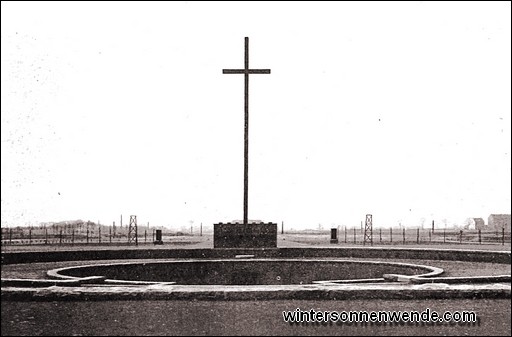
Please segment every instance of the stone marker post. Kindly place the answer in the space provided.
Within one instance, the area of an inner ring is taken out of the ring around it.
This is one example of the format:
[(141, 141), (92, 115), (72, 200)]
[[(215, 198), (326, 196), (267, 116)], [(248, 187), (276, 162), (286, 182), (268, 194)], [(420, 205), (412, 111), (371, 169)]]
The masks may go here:
[(162, 230), (158, 229), (156, 231), (156, 241), (155, 239), (154, 244), (163, 244), (162, 237)]
[(336, 244), (338, 243), (337, 232), (337, 228), (331, 228), (331, 236), (330, 243), (332, 244)]

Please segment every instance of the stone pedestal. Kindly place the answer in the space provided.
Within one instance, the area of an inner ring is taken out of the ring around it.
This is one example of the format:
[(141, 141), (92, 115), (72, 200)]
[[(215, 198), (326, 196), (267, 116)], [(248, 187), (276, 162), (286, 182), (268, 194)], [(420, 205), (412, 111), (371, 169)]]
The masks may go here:
[(162, 237), (162, 230), (156, 230), (156, 240), (154, 242), (155, 245), (158, 244), (160, 245), (163, 244)]
[(331, 228), (331, 236), (330, 243), (332, 244), (336, 244), (338, 243), (337, 232), (337, 228)]
[(214, 225), (214, 248), (277, 248), (277, 223), (254, 223), (246, 225), (239, 223), (219, 223)]

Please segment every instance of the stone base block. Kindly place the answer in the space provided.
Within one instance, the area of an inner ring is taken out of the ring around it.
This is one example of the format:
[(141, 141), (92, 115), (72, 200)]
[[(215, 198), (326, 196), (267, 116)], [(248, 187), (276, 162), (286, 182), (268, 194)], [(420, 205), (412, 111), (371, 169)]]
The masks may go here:
[(219, 223), (214, 225), (214, 248), (277, 248), (277, 223), (253, 223), (246, 226), (238, 223)]

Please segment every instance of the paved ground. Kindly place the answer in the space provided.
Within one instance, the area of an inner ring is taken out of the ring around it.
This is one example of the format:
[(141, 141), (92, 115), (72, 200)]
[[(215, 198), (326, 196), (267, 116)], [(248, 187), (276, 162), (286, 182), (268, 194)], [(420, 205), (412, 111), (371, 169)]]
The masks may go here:
[[(121, 301), (81, 302), (2, 302), (1, 315), (1, 335), (65, 335), (69, 336), (86, 335), (419, 335), (510, 335), (511, 329), (510, 316), (511, 312), (510, 299), (498, 300), (423, 300), (391, 301), (387, 300), (371, 301), (298, 301), (292, 300), (276, 301)], [(441, 312), (448, 311), (474, 310), (479, 318), (479, 323), (473, 324), (414, 325), (404, 324), (326, 324), (315, 323), (292, 325), (283, 321), (282, 310), (294, 310), (298, 308), (305, 310), (334, 310), (338, 311), (361, 310), (410, 310), (423, 311), (427, 308)]]
[[(511, 307), (509, 298), (495, 300), (389, 300), (367, 301), (360, 300), (346, 301), (309, 301), (287, 300), (263, 301), (97, 301), (20, 302), (2, 301), (1, 312), (1, 335), (281, 335), (511, 335)], [(325, 324), (291, 325), (283, 321), (282, 310), (294, 310), (298, 308), (305, 310), (385, 310), (411, 310), (422, 311), (427, 308), (438, 311), (475, 310), (479, 318), (479, 324), (430, 325), (386, 324)], [(445, 269), (447, 276), (469, 276), (510, 274), (511, 265), (471, 262), (408, 260), (397, 259), (396, 261), (431, 265)], [(63, 266), (91, 263), (91, 261), (42, 263), (2, 266), (2, 277), (43, 278), (46, 270)], [(212, 245), (208, 239), (188, 245), (179, 245), (175, 248), (204, 248)], [(295, 247), (308, 245), (288, 240), (281, 240), (278, 247)], [(510, 250), (510, 246), (489, 245), (481, 247), (490, 250)], [(427, 248), (447, 248), (480, 249), (472, 246), (455, 247), (451, 245), (431, 246)], [(33, 247), (8, 247), (12, 251), (33, 251), (38, 248)], [(170, 249), (169, 245), (151, 247), (158, 249)], [(70, 249), (68, 247), (53, 247), (48, 250)], [(75, 249), (91, 249), (90, 245)], [(109, 245), (97, 249), (113, 249)], [(147, 249), (149, 245), (140, 245), (139, 248)], [(416, 248), (416, 245), (406, 245), (407, 248)]]

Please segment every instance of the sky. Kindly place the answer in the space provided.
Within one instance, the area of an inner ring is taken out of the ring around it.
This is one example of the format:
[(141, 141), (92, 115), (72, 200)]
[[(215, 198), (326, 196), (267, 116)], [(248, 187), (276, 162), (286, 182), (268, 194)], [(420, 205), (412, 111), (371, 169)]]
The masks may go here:
[(252, 2), (2, 2), (1, 7), (1, 226), (33, 225), (44, 222), (80, 219), (109, 224), (137, 215), (138, 223), (175, 228), (243, 219), (243, 171), (244, 81), (242, 75), (222, 75), (222, 69), (244, 67), (244, 37), (250, 37), (250, 68), (271, 68), (271, 75), (250, 75), (249, 219), (283, 223), (288, 228), (310, 228), (357, 225), (372, 213), (374, 226), (417, 226), (422, 223), (460, 223), (469, 217), (487, 218), (490, 213), (511, 213), (511, 2)]

